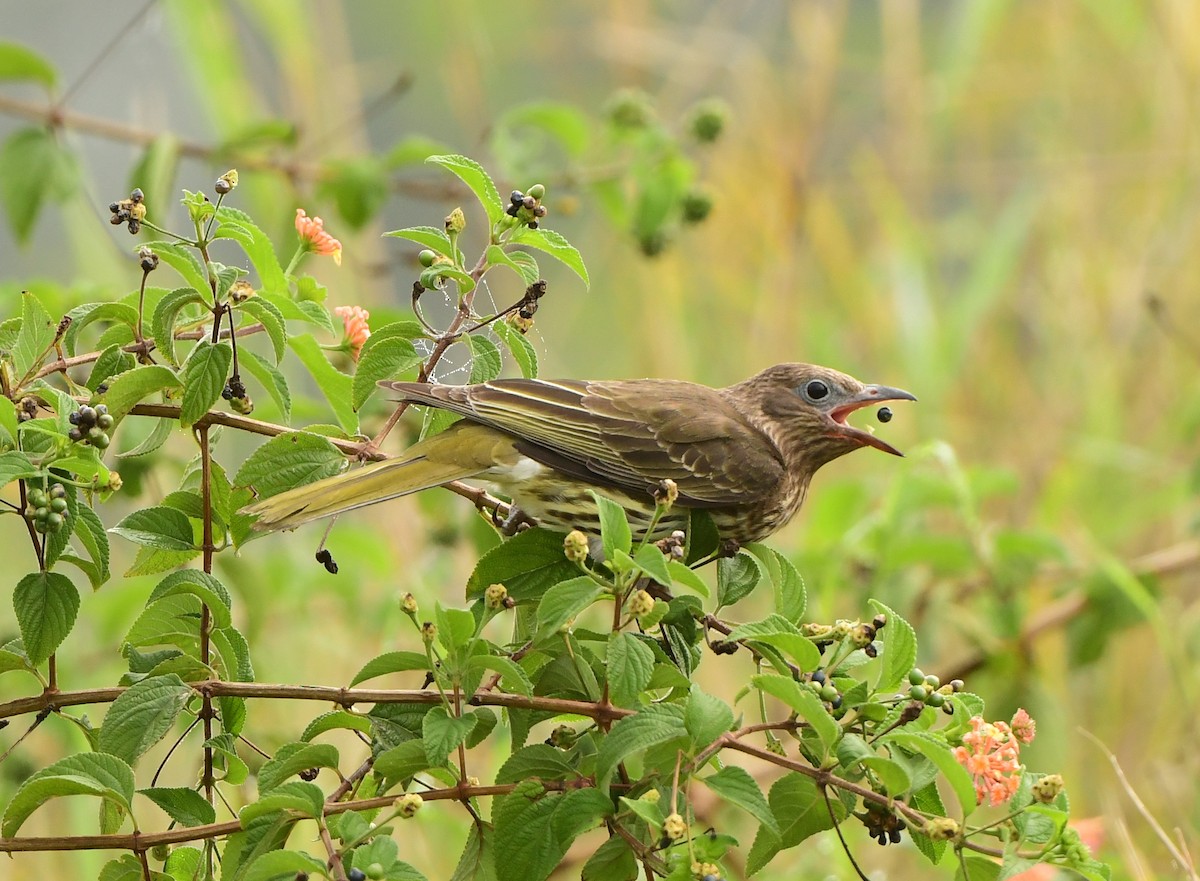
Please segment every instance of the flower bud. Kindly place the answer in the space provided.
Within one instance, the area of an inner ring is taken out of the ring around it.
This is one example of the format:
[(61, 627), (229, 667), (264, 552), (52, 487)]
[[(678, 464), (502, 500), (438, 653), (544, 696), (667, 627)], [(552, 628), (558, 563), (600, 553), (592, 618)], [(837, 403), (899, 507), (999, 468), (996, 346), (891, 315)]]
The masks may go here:
[(394, 802), (393, 805), (399, 816), (404, 819), (412, 819), (423, 805), (423, 800), (421, 796), (415, 793), (405, 793), (397, 798)]
[(957, 821), (948, 817), (931, 817), (926, 819), (922, 832), (934, 841), (947, 841), (952, 840), (960, 834), (960, 828)]
[(691, 134), (696, 140), (702, 143), (710, 143), (715, 141), (719, 138), (728, 122), (729, 112), (728, 104), (718, 99), (710, 99), (697, 103), (692, 109), (688, 123), (688, 127)]
[(579, 530), (573, 530), (564, 538), (564, 553), (568, 560), (581, 564), (587, 559), (589, 547), (587, 536)]
[(504, 601), (508, 595), (506, 587), (502, 584), (491, 584), (485, 591), (485, 604), (488, 609), (497, 610), (505, 607)]
[(231, 169), (217, 179), (214, 188), (218, 195), (225, 195), (232, 191), (238, 185), (238, 173), (236, 169)]
[(663, 828), (665, 836), (671, 840), (676, 841), (682, 838), (687, 832), (687, 824), (683, 817), (677, 813), (673, 813), (665, 819)]
[(639, 619), (646, 615), (650, 614), (655, 608), (655, 600), (646, 590), (637, 590), (629, 600), (629, 611), (634, 617)]
[(661, 798), (661, 794), (659, 790), (655, 789), (650, 789), (641, 796), (639, 800), (651, 804), (658, 804)]
[(436, 624), (430, 621), (422, 622), (421, 629), (421, 635), (424, 642), (428, 644), (433, 642), (437, 635), (438, 629)]
[(1064, 789), (1064, 781), (1060, 774), (1050, 774), (1042, 777), (1032, 784), (1032, 792), (1034, 799), (1040, 803), (1047, 804), (1054, 802)]
[(140, 267), (144, 272), (148, 273), (156, 269), (159, 263), (159, 257), (148, 247), (143, 246), (137, 250), (137, 256), (140, 262)]
[(546, 190), (545, 185), (537, 183), (528, 188), (527, 195), (538, 201), (544, 198)]
[(244, 279), (238, 279), (231, 287), (229, 292), (230, 296), (234, 303), (243, 303), (251, 297), (255, 295), (256, 291), (250, 283)]
[(665, 511), (669, 511), (678, 498), (679, 492), (677, 483), (669, 478), (661, 480), (654, 493), (656, 504)]
[(461, 207), (456, 207), (445, 219), (445, 230), (447, 233), (454, 234), (460, 233), (465, 229), (466, 221), (465, 215)]
[(415, 597), (411, 592), (405, 594), (401, 599), (400, 605), (403, 612), (408, 615), (414, 617), (418, 614), (419, 607)]

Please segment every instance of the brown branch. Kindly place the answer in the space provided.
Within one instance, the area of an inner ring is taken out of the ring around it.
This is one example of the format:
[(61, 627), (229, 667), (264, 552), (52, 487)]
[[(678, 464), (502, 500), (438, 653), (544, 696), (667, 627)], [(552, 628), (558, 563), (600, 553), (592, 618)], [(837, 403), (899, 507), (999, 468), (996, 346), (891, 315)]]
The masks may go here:
[[(39, 369), (33, 378), (40, 378), (76, 367), (95, 362), (102, 353), (98, 351), (57, 360), (46, 364)], [(136, 355), (146, 355), (158, 348), (152, 339), (125, 345), (121, 350)], [(194, 330), (175, 333), (175, 340), (198, 340), (209, 336), (204, 330)], [(243, 337), (263, 332), (266, 328), (260, 322), (236, 329), (236, 336)], [(229, 339), (230, 334), (227, 328), (219, 333), (219, 339)]]

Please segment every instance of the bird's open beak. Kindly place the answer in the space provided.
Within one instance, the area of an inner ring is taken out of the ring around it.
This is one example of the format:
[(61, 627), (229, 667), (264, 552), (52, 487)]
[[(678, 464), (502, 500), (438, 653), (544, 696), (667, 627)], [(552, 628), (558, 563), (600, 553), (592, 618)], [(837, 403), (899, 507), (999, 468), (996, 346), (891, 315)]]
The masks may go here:
[(848, 424), (846, 420), (849, 414), (861, 408), (889, 401), (900, 400), (917, 401), (917, 397), (906, 391), (891, 387), (876, 385), (866, 385), (862, 391), (848, 402), (840, 405), (829, 412), (830, 418), (838, 425), (841, 432), (865, 445), (869, 445), (884, 452), (903, 457), (903, 453), (891, 445), (875, 436), (871, 431), (859, 429)]

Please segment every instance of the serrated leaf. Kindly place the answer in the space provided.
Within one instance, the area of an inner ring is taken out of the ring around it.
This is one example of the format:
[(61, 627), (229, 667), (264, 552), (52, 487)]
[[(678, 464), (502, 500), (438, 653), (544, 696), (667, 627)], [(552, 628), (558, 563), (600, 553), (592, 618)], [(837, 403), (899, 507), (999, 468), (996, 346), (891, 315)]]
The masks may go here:
[(690, 690), (685, 707), (684, 721), (686, 730), (691, 737), (694, 745), (702, 748), (713, 742), (732, 727), (734, 720), (733, 710), (721, 699), (706, 693), (694, 684)]
[(490, 670), (501, 675), (501, 683), (504, 689), (510, 692), (529, 696), (533, 695), (533, 685), (523, 668), (508, 657), (493, 655), (472, 655), (467, 662), (467, 668), (469, 672), (478, 672)]
[(19, 479), (34, 477), (40, 473), (39, 469), (35, 467), (25, 454), (17, 451), (0, 452), (0, 487)]
[(165, 241), (153, 241), (138, 246), (151, 249), (162, 261), (177, 271), (182, 277), (188, 286), (198, 292), (202, 291), (211, 294), (211, 288), (203, 266), (190, 249), (179, 244)]
[(285, 376), (273, 366), (253, 353), (243, 348), (239, 353), (239, 366), (245, 368), (264, 388), (279, 408), (285, 425), (290, 421), (291, 409), (291, 401), (290, 390)]
[(207, 340), (201, 340), (184, 365), (182, 377), (184, 387), (180, 410), (180, 422), (185, 427), (190, 426), (204, 416), (220, 397), (229, 375), (232, 358), (232, 348), (226, 343), (213, 344)]
[(494, 224), (504, 216), (504, 206), (495, 185), (488, 174), (478, 162), (458, 154), (442, 154), (428, 157), (425, 161), (445, 168), (460, 178), (474, 193), (486, 212), (490, 225)]
[(539, 637), (544, 639), (555, 635), (563, 626), (589, 606), (604, 593), (603, 588), (589, 576), (579, 576), (551, 587), (543, 596), (537, 607), (537, 630)]
[(615, 835), (602, 844), (590, 855), (581, 870), (581, 881), (635, 881), (639, 875), (639, 870), (635, 855), (627, 842), (619, 836)]
[(131, 765), (146, 751), (165, 736), (170, 729), (193, 692), (178, 676), (172, 674), (144, 679), (136, 683), (120, 695), (109, 707), (99, 733), (98, 750), (119, 757)]
[(883, 644), (882, 652), (883, 670), (879, 681), (875, 687), (878, 692), (888, 692), (897, 690), (915, 665), (917, 657), (917, 642), (915, 632), (910, 624), (891, 609), (876, 600), (871, 600), (869, 604), (874, 612), (884, 614), (887, 619), (887, 626), (881, 630), (879, 638)]
[(502, 359), (498, 348), (489, 338), (479, 333), (466, 335), (462, 338), (471, 351), (471, 369), (469, 383), (474, 384), (487, 382), (499, 376), (502, 370)]
[(260, 817), (281, 811), (291, 811), (307, 818), (321, 817), (324, 799), (322, 789), (311, 782), (298, 780), (283, 783), (262, 795), (258, 801), (245, 806), (239, 812), (238, 816), (244, 828), (249, 824)]
[(342, 472), (346, 458), (325, 438), (305, 432), (290, 432), (271, 439), (247, 458), (234, 478), (234, 486), (254, 486), (261, 500), (285, 491)]
[(175, 551), (189, 551), (195, 549), (192, 527), (186, 515), (175, 509), (162, 506), (156, 506), (135, 511), (128, 515), (109, 531), (137, 544), (162, 550)]
[(846, 808), (839, 799), (833, 798), (827, 803), (814, 782), (806, 776), (793, 772), (775, 782), (770, 789), (768, 801), (780, 831), (779, 836), (766, 826), (760, 827), (747, 858), (746, 875), (753, 875), (763, 868), (779, 851), (796, 846), (816, 833), (832, 828), (833, 819), (830, 814), (830, 808), (840, 822), (846, 815)]
[(59, 145), (49, 127), (39, 125), (15, 130), (0, 146), (0, 167), (6, 171), (0, 175), (0, 200), (8, 216), (16, 243), (23, 245), (27, 242), (47, 197), (60, 197), (74, 185), (78, 171), (73, 157)]
[(833, 749), (841, 735), (841, 728), (825, 708), (821, 700), (811, 688), (800, 684), (788, 677), (771, 674), (763, 674), (751, 676), (751, 685), (781, 700), (797, 712), (798, 716), (810, 725), (824, 746), (827, 752)]
[[(287, 282), (270, 238), (255, 225), (250, 215), (226, 204), (216, 210), (217, 221), (221, 223), (216, 232), (215, 237), (224, 236), (239, 241), (259, 276), (261, 286), (264, 291), (274, 294), (287, 294)], [(231, 226), (229, 230), (224, 229), (226, 222)]]
[(329, 403), (340, 426), (349, 434), (354, 434), (358, 428), (357, 416), (352, 406), (353, 384), (352, 378), (333, 367), (311, 334), (302, 334), (289, 338), (288, 343), (314, 379)]
[(110, 547), (106, 530), (98, 515), (88, 505), (80, 504), (76, 509), (74, 534), (89, 556), (96, 570), (96, 578), (92, 578), (94, 589), (108, 581), (111, 576), (109, 567), (110, 555)]
[(618, 550), (625, 554), (630, 554), (632, 546), (632, 535), (625, 511), (620, 505), (593, 490), (588, 490), (597, 506), (600, 521), (604, 551), (607, 559), (611, 561)]
[(476, 721), (470, 713), (457, 717), (451, 716), (443, 706), (435, 706), (425, 715), (422, 726), (422, 739), (430, 767), (438, 767), (444, 765), (451, 751), (465, 741), (475, 727)]
[(430, 763), (423, 740), (413, 739), (401, 743), (380, 753), (375, 762), (374, 771), (392, 780), (407, 780), (416, 774), (436, 766)]
[(748, 812), (762, 825), (778, 836), (782, 834), (776, 818), (758, 785), (748, 772), (738, 766), (726, 766), (714, 774), (699, 779), (724, 800)]
[(0, 836), (13, 837), (27, 818), (39, 807), (53, 798), (77, 794), (98, 796), (113, 803), (121, 810), (128, 811), (134, 794), (134, 776), (131, 768), (119, 758), (107, 754), (84, 752), (64, 758), (33, 774), (19, 787), (6, 808), (0, 824)]
[(450, 239), (444, 231), (431, 226), (418, 226), (384, 232), (385, 236), (402, 238), (417, 243), (442, 255), (454, 259), (453, 249)]
[(178, 824), (185, 827), (204, 825), (215, 822), (215, 809), (198, 792), (192, 789), (179, 787), (152, 787), (138, 790), (139, 794), (146, 796), (166, 812)]
[(115, 302), (86, 303), (71, 309), (67, 314), (71, 321), (62, 338), (63, 349), (69, 355), (75, 355), (79, 335), (84, 328), (96, 321), (102, 321), (125, 324), (131, 328), (135, 326), (137, 318), (137, 310), (129, 304)]
[(577, 769), (573, 766), (564, 752), (549, 745), (540, 743), (523, 747), (512, 754), (503, 764), (497, 774), (496, 780), (498, 784), (512, 783), (534, 778), (549, 781), (571, 779), (579, 776)]
[(231, 597), (222, 583), (213, 576), (198, 569), (185, 569), (170, 574), (160, 581), (155, 587), (147, 601), (147, 605), (169, 596), (186, 595), (194, 596), (209, 607), (213, 617), (212, 623), (215, 628), (224, 628), (230, 626)]
[(894, 732), (886, 736), (886, 742), (902, 747), (910, 751), (922, 754), (934, 764), (951, 787), (960, 805), (960, 809), (964, 818), (970, 815), (977, 808), (975, 788), (971, 776), (963, 766), (959, 764), (948, 746), (927, 735), (904, 732)]
[(291, 850), (271, 850), (255, 854), (245, 866), (244, 871), (236, 876), (239, 881), (290, 881), (301, 876), (322, 877), (326, 869), (325, 863), (303, 852)]
[(123, 350), (120, 345), (114, 344), (102, 350), (94, 363), (86, 384), (86, 388), (93, 393), (97, 393), (100, 386), (112, 377), (131, 370), (136, 366), (136, 362), (132, 354)]
[(791, 622), (798, 623), (801, 619), (806, 608), (806, 591), (803, 579), (791, 561), (777, 551), (762, 544), (752, 544), (744, 547), (757, 558), (773, 584), (775, 596), (775, 607), (778, 613)]
[(558, 864), (566, 851), (567, 845), (554, 833), (553, 822), (555, 813), (562, 797), (557, 793), (544, 793), (539, 783), (520, 783), (513, 792), (497, 800), (493, 809), (493, 819), (498, 840), (502, 842), (504, 858), (495, 862), (498, 881), (543, 881)]
[(500, 583), (506, 587), (510, 596), (519, 602), (539, 597), (550, 587), (579, 574), (579, 568), (564, 557), (563, 534), (539, 528), (534, 528), (519, 533), (488, 551), (479, 560), (467, 583), (467, 599), (479, 597), (491, 583)]
[(166, 367), (158, 365), (143, 365), (112, 378), (109, 382), (107, 390), (99, 400), (107, 406), (111, 415), (118, 419), (126, 414), (137, 404), (156, 392), (164, 389), (178, 387), (181, 383), (174, 373)]
[[(57, 324), (34, 294), (22, 292), (21, 327), (12, 351), (13, 365), (18, 377), (23, 376), (38, 364), (54, 341)], [(22, 170), (22, 174), (26, 174), (28, 170)]]
[(262, 297), (255, 296), (247, 299), (238, 305), (237, 309), (253, 317), (262, 324), (266, 333), (272, 344), (275, 365), (280, 362), (287, 350), (287, 334), (285, 320), (281, 312), (270, 302)]
[(505, 345), (520, 369), (523, 377), (528, 378), (536, 378), (538, 374), (538, 356), (536, 350), (524, 335), (513, 326), (503, 321), (498, 321), (490, 325), (497, 336)]
[(717, 601), (719, 608), (732, 605), (749, 595), (761, 582), (764, 576), (763, 570), (756, 557), (742, 549), (734, 557), (725, 557), (718, 560), (717, 567), (718, 582)]
[(616, 706), (630, 708), (637, 705), (639, 696), (649, 683), (652, 675), (655, 660), (654, 651), (640, 639), (631, 633), (624, 632), (610, 636), (606, 667), (610, 699)]
[(580, 252), (556, 231), (542, 228), (534, 229), (526, 228), (511, 239), (512, 243), (533, 248), (549, 254), (557, 259), (573, 271), (590, 287), (589, 275)]
[(653, 704), (632, 715), (618, 720), (601, 743), (596, 758), (596, 780), (599, 787), (606, 787), (618, 764), (635, 754), (654, 746), (688, 736), (684, 725), (682, 708), (676, 705), (664, 704)]
[(277, 749), (273, 757), (260, 768), (257, 778), (260, 797), (278, 787), (290, 777), (307, 769), (323, 767), (336, 769), (338, 761), (338, 750), (333, 746), (328, 744), (288, 743)]
[(364, 681), (393, 673), (417, 670), (428, 671), (428, 660), (425, 654), (411, 651), (394, 651), (377, 656), (361, 668), (351, 681), (350, 688)]
[(802, 671), (811, 671), (817, 669), (821, 660), (821, 652), (812, 641), (803, 636), (797, 627), (782, 615), (772, 614), (761, 621), (742, 624), (732, 630), (726, 638), (732, 641), (748, 640), (767, 644), (776, 648), (790, 656)]
[(71, 580), (60, 573), (38, 572), (24, 576), (17, 584), (13, 593), (13, 604), (26, 655), (33, 665), (40, 664), (52, 655), (73, 628), (80, 603), (79, 594)]
[(181, 287), (173, 290), (163, 296), (156, 305), (150, 324), (153, 338), (157, 349), (170, 364), (178, 366), (175, 350), (175, 325), (180, 311), (188, 305), (205, 303), (204, 299), (195, 287)]
[(117, 456), (120, 459), (135, 458), (150, 454), (161, 448), (177, 427), (174, 422), (166, 419), (155, 419), (150, 433), (130, 450), (118, 451)]
[(382, 341), (368, 349), (364, 347), (360, 355), (352, 386), (352, 405), (355, 410), (359, 410), (375, 390), (379, 381), (395, 378), (399, 374), (421, 364), (425, 357), (418, 353), (409, 340), (398, 337), (393, 337)]
[(633, 558), (634, 563), (639, 570), (659, 584), (669, 588), (672, 584), (672, 575), (667, 563), (667, 559), (655, 544), (647, 544), (638, 549)]

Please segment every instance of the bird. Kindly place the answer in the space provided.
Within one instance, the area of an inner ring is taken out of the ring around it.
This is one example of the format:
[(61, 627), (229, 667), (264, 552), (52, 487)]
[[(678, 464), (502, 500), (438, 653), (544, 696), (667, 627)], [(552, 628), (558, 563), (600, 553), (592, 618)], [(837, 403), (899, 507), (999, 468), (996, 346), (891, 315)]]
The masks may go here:
[[(886, 401), (917, 400), (910, 392), (888, 386), (865, 384), (835, 369), (802, 363), (783, 363), (723, 389), (669, 379), (603, 380), (500, 379), (469, 385), (392, 381), (378, 383), (409, 403), (446, 410), (462, 418), (442, 432), (419, 441), (397, 457), (357, 468), (263, 499), (242, 510), (256, 517), (255, 530), (279, 531), (453, 481), (474, 478), (489, 482), (512, 500), (515, 512), (549, 529), (599, 536), (601, 520), (591, 490), (622, 505), (634, 536), (656, 540), (686, 526), (691, 508), (707, 511), (722, 539), (740, 544), (761, 541), (785, 525), (801, 508), (816, 470), (837, 458), (867, 445), (898, 457), (904, 454), (885, 441), (846, 422), (852, 411)], [(672, 505), (656, 518), (657, 495), (668, 480), (674, 482)]]

